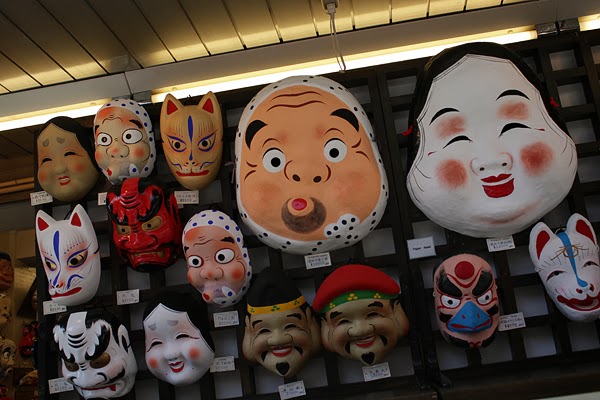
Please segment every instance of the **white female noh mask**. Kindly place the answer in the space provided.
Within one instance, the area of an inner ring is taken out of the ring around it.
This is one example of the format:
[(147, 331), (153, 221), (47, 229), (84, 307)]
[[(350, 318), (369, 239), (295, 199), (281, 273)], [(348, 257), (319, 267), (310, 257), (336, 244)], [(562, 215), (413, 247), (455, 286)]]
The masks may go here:
[(568, 221), (566, 229), (555, 234), (542, 221), (531, 230), (529, 247), (530, 255), (534, 265), (545, 287), (549, 297), (553, 300), (557, 308), (568, 318), (573, 321), (583, 322), (595, 320), (600, 317), (600, 271), (597, 239), (592, 227), (588, 220), (578, 214), (573, 214)]
[(407, 185), (411, 198), (426, 216), (439, 225), (463, 234), (475, 237), (499, 237), (513, 234), (523, 230), (557, 206), (569, 192), (577, 169), (577, 157), (575, 147), (557, 113), (554, 101), (542, 94), (543, 90), (537, 77), (519, 57), (503, 46), (490, 43), (473, 43), (446, 50), (431, 60), (417, 84), (415, 103), (411, 116), (418, 147), (415, 159), (407, 176)]
[(92, 223), (82, 206), (77, 204), (69, 218), (63, 221), (57, 221), (43, 211), (39, 211), (36, 217), (36, 237), (48, 281), (48, 290), (53, 301), (68, 306), (81, 304), (90, 300), (95, 295), (99, 285), (101, 272), (101, 265), (99, 247)]

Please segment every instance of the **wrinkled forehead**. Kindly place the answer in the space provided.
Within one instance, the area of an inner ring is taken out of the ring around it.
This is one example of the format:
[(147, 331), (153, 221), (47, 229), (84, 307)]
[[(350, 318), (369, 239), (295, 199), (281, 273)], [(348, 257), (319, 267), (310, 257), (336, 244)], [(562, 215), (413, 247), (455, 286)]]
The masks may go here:
[(302, 85), (295, 85), (275, 90), (261, 103), (255, 109), (252, 119), (260, 119), (263, 117), (267, 117), (277, 111), (284, 109), (289, 109), (300, 114), (310, 112), (307, 107), (315, 104), (321, 107), (331, 108), (333, 110), (340, 108), (349, 108), (339, 97), (318, 87)]
[(140, 121), (140, 118), (133, 112), (125, 108), (119, 107), (107, 107), (100, 110), (97, 114), (95, 120), (95, 125), (101, 125), (108, 120), (121, 119), (124, 123), (132, 119)]

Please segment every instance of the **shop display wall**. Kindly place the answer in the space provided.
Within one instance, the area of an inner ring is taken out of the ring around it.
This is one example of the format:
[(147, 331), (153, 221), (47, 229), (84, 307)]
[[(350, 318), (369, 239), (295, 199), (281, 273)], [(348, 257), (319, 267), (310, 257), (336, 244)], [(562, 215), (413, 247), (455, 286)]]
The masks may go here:
[[(233, 182), (233, 147), (237, 123), (244, 107), (261, 86), (216, 94), (223, 111), (225, 133), (223, 164), (217, 180), (200, 192), (200, 205), (184, 205), (180, 210), (183, 224), (198, 211), (215, 208), (233, 217), (243, 229), (255, 275), (268, 265), (283, 269), (295, 282), (307, 300), (312, 303), (316, 289), (335, 268), (350, 262), (359, 262), (381, 269), (398, 281), (402, 289), (402, 304), (411, 323), (409, 334), (388, 357), (392, 378), (364, 383), (361, 364), (326, 352), (313, 359), (296, 378), (284, 381), (261, 367), (250, 365), (241, 354), (245, 302), (225, 310), (209, 307), (212, 335), (218, 356), (235, 356), (236, 371), (205, 375), (198, 384), (177, 388), (156, 379), (147, 369), (144, 359), (144, 339), (142, 315), (146, 302), (165, 286), (184, 292), (194, 290), (186, 281), (187, 266), (183, 257), (165, 271), (147, 273), (135, 272), (124, 265), (112, 243), (111, 228), (104, 206), (98, 206), (98, 193), (107, 191), (108, 185), (104, 177), (81, 203), (92, 219), (100, 243), (102, 260), (102, 276), (98, 296), (88, 304), (69, 308), (69, 312), (91, 309), (105, 309), (115, 312), (130, 330), (139, 370), (134, 390), (128, 395), (128, 399), (279, 399), (278, 386), (296, 380), (304, 380), (308, 398), (367, 398), (369, 392), (387, 391), (381, 398), (432, 399), (434, 394), (443, 399), (471, 397), (485, 381), (489, 384), (486, 398), (495, 399), (510, 393), (513, 398), (537, 398), (551, 395), (599, 390), (600, 323), (572, 323), (560, 314), (547, 296), (529, 258), (528, 250), (529, 230), (513, 235), (517, 249), (488, 254), (485, 239), (473, 239), (444, 229), (430, 222), (410, 201), (405, 184), (410, 137), (404, 136), (416, 78), (427, 59), (406, 62), (335, 74), (328, 76), (348, 88), (359, 100), (372, 121), (389, 181), (389, 202), (381, 223), (369, 236), (352, 247), (331, 252), (333, 266), (319, 269), (306, 270), (302, 256), (285, 254), (267, 247), (248, 233), (238, 215)], [(512, 45), (540, 75), (554, 98), (559, 99), (579, 156), (579, 173), (567, 199), (543, 219), (552, 229), (563, 226), (572, 213), (577, 212), (589, 218), (598, 234), (600, 226), (600, 31), (549, 37)], [(488, 348), (466, 350), (451, 346), (444, 341), (435, 324), (432, 291), (433, 268), (457, 249), (475, 252), (490, 262), (496, 273), (502, 314), (524, 312), (527, 328), (500, 333)], [(76, 391), (50, 396), (46, 380), (59, 377), (59, 358), (52, 337), (56, 315), (43, 316), (42, 302), (49, 299), (45, 279), (38, 279), (40, 326), (40, 399), (75, 399)], [(405, 240), (433, 235), (437, 256), (409, 261)], [(161, 148), (157, 146), (159, 154), (153, 177), (174, 190), (183, 190), (168, 171)], [(241, 325), (214, 329), (212, 313), (237, 309)], [(117, 306), (116, 291), (140, 288), (140, 304)], [(36, 207), (57, 218), (63, 218), (75, 205), (56, 202)], [(151, 116), (158, 139), (160, 104), (145, 106)], [(564, 380), (556, 379), (546, 369), (551, 366), (559, 367)], [(45, 275), (37, 252), (37, 274)], [(91, 117), (80, 121), (89, 127), (93, 121)], [(199, 98), (191, 98), (189, 104), (197, 104)]]

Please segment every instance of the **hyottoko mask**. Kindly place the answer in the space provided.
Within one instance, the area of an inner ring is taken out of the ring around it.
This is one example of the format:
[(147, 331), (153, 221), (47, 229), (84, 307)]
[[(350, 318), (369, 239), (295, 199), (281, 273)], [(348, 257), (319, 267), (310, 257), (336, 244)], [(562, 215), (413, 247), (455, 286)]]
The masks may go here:
[(410, 118), (418, 149), (407, 178), (407, 187), (414, 202), (429, 219), (446, 228), (475, 237), (500, 237), (513, 234), (525, 229), (559, 204), (570, 190), (577, 168), (577, 157), (574, 143), (567, 134), (552, 100), (546, 95), (536, 74), (515, 54), (503, 46), (491, 43), (473, 43), (448, 49), (431, 59), (417, 83), (416, 98)]
[(14, 269), (11, 262), (11, 258), (9, 254), (0, 251), (0, 290), (6, 290), (12, 287), (14, 280)]
[(566, 229), (555, 234), (542, 222), (535, 225), (530, 234), (529, 252), (534, 265), (546, 289), (548, 295), (553, 301), (558, 309), (570, 320), (581, 322), (592, 321), (600, 317), (600, 271), (597, 238), (592, 226), (584, 217), (578, 214), (573, 214), (568, 221)]
[(395, 346), (400, 338), (407, 334), (409, 327), (408, 320), (399, 301), (400, 286), (383, 272), (369, 266), (353, 264), (340, 267), (327, 277), (317, 291), (314, 302), (314, 309), (322, 316), (321, 335), (323, 345), (328, 351), (335, 352), (344, 357), (360, 361), (368, 366), (381, 362), (384, 358)]
[(499, 322), (499, 315), (497, 289), (491, 266), (483, 259), (471, 254), (460, 254), (444, 260), (434, 273), (434, 298), (436, 317), (440, 331), (447, 341), (461, 347), (479, 348), (489, 345), (494, 339)]
[(34, 349), (34, 345), (37, 340), (38, 336), (38, 329), (39, 325), (37, 321), (33, 321), (24, 325), (18, 347), (19, 353), (23, 358), (29, 358), (33, 355)]
[(151, 121), (145, 109), (133, 100), (123, 99), (116, 99), (107, 103), (97, 112), (94, 121), (95, 158), (98, 165), (111, 184), (117, 184), (127, 178), (134, 177), (146, 177), (150, 175), (154, 166), (156, 156), (154, 136)]
[(144, 312), (145, 352), (145, 359), (151, 373), (158, 378), (178, 386), (191, 384), (199, 380), (209, 369), (214, 358), (214, 346), (209, 332), (207, 307), (193, 295), (174, 292), (164, 292), (148, 303)]
[(247, 295), (247, 314), (245, 318), (245, 330), (242, 347), (244, 357), (251, 362), (257, 362), (270, 371), (285, 378), (291, 377), (297, 374), (311, 357), (321, 350), (321, 344), (318, 324), (309, 305), (291, 280), (285, 276), (281, 270), (271, 267), (266, 267), (258, 276), (253, 283)]
[(244, 222), (267, 245), (285, 252), (304, 254), (324, 252), (352, 245), (360, 240), (376, 227), (385, 209), (388, 195), (387, 180), (371, 124), (360, 104), (349, 91), (328, 78), (312, 76), (289, 77), (265, 87), (247, 105), (241, 117), (235, 142), (237, 203)]
[(220, 307), (226, 307), (238, 302), (248, 289), (252, 273), (248, 252), (244, 244), (244, 238), (237, 224), (227, 215), (218, 211), (207, 210), (196, 214), (189, 220), (184, 229), (183, 238), (184, 251), (188, 266), (188, 279), (191, 284), (202, 293), (203, 299), (208, 303), (214, 304)]
[(70, 314), (67, 318), (62, 318), (53, 329), (54, 339), (58, 346), (62, 363), (62, 374), (76, 389), (84, 399), (101, 398), (105, 399), (121, 397), (130, 392), (134, 385), (137, 366), (127, 329), (119, 322), (115, 316), (105, 311), (79, 312)]
[(121, 256), (126, 259), (134, 270), (145, 272), (164, 268), (170, 266), (176, 259), (180, 251), (182, 229), (175, 197), (168, 191), (149, 181), (144, 181), (139, 178), (130, 178), (125, 180), (121, 186), (111, 188), (107, 196), (107, 203), (108, 213), (113, 223), (113, 240)]
[(51, 299), (58, 303), (69, 306), (81, 304), (90, 300), (96, 293), (99, 285), (101, 273), (101, 265), (99, 247), (92, 223), (82, 206), (78, 204), (67, 219), (63, 221), (57, 221), (43, 211), (38, 211), (36, 218), (36, 237), (42, 260), (48, 281), (48, 289)]
[(0, 339), (0, 381), (5, 381), (6, 377), (13, 372), (14, 361), (15, 357), (17, 348), (15, 343), (9, 339)]
[(222, 156), (223, 144), (223, 125), (220, 107), (215, 96), (212, 92), (208, 92), (201, 100), (197, 106), (185, 106), (169, 93), (162, 104), (160, 121), (161, 135), (166, 160), (170, 170), (180, 184), (190, 190), (201, 190), (213, 182), (219, 171)]
[(67, 202), (75, 201), (84, 197), (96, 183), (99, 176), (98, 171), (92, 161), (93, 157), (93, 147), (90, 140), (91, 134), (88, 130), (80, 125), (76, 120), (66, 117), (56, 117), (47, 122), (36, 137), (37, 149), (37, 162), (38, 166), (37, 179), (42, 188), (54, 198)]

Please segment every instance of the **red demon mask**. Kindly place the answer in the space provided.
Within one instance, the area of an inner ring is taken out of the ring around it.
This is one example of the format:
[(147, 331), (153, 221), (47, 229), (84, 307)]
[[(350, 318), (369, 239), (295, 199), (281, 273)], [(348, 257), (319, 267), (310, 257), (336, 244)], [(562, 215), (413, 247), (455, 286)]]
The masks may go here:
[(37, 340), (38, 332), (38, 321), (32, 321), (32, 322), (24, 326), (22, 332), (22, 336), (19, 342), (18, 348), (20, 355), (24, 358), (28, 358), (32, 356), (34, 345)]
[(175, 198), (172, 194), (153, 183), (135, 178), (130, 178), (125, 180), (122, 186), (112, 189), (107, 196), (107, 203), (108, 213), (113, 222), (113, 240), (121, 256), (126, 259), (134, 270), (146, 272), (168, 267), (176, 260), (181, 248), (182, 227)]

